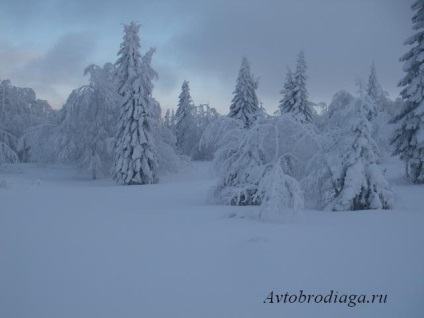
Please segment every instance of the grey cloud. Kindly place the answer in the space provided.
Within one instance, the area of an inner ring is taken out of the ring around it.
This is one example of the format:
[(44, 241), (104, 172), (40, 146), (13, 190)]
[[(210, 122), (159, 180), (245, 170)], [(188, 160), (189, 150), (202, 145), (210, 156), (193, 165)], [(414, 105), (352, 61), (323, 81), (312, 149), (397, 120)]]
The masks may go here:
[(293, 1), (254, 1), (216, 0), (205, 5), (199, 14), (201, 18), (192, 20), (192, 24), (184, 32), (174, 37), (168, 45), (175, 51), (176, 57), (184, 67), (195, 73), (202, 73), (206, 76), (218, 76), (226, 87), (233, 87), (242, 54), (246, 55), (252, 63), (252, 69), (261, 79), (259, 92), (269, 108), (276, 107), (284, 78), (287, 65), (294, 65), (298, 51), (302, 48), (306, 51), (308, 66), (310, 96), (316, 100), (329, 99), (339, 89), (353, 87), (355, 75), (366, 77), (372, 60), (376, 60), (381, 82), (386, 89), (397, 92), (396, 84), (402, 73), (398, 59), (405, 49), (402, 45), (403, 39), (410, 34), (410, 21), (411, 13), (408, 3), (396, 0), (318, 1), (313, 0)]
[(86, 65), (89, 64), (89, 59), (95, 48), (95, 44), (96, 42), (94, 34), (88, 33), (70, 33), (62, 36), (51, 50), (50, 50), (43, 56), (33, 60), (25, 66), (25, 71), (35, 75), (41, 80), (50, 82), (71, 80), (82, 76), (83, 71)]
[[(311, 97), (316, 101), (327, 100), (339, 89), (353, 89), (355, 76), (366, 77), (372, 60), (376, 61), (379, 78), (384, 88), (394, 95), (399, 91), (395, 86), (403, 74), (398, 58), (408, 49), (401, 44), (411, 33), (411, 0), (218, 0), (211, 1), (195, 0), (132, 0), (112, 1), (88, 0), (84, 1), (46, 0), (34, 3), (21, 0), (5, 0), (0, 15), (6, 23), (15, 27), (12, 38), (18, 39), (20, 34), (35, 32), (35, 36), (49, 36), (70, 30), (86, 32), (90, 30), (97, 33), (98, 49), (93, 44), (94, 36), (87, 34), (80, 36), (66, 35), (43, 57), (27, 65), (26, 72), (35, 74), (47, 82), (52, 80), (63, 81), (82, 78), (82, 70), (86, 64), (114, 61), (122, 38), (121, 23), (137, 20), (144, 25), (141, 36), (143, 52), (152, 45), (158, 47), (153, 62), (160, 75), (156, 92), (169, 101), (177, 99), (179, 87), (184, 79), (191, 80), (192, 94), (202, 101), (210, 101), (212, 106), (222, 105), (221, 111), (225, 112), (230, 101), (242, 55), (246, 55), (252, 63), (252, 70), (260, 79), (259, 96), (270, 110), (277, 105), (287, 65), (294, 66), (298, 51), (302, 48), (306, 51), (309, 78), (308, 86)], [(15, 21), (12, 25), (7, 20), (8, 11)], [(88, 61), (90, 55), (97, 59)]]
[(153, 62), (153, 66), (156, 71), (158, 72), (159, 76), (159, 81), (156, 82), (156, 86), (162, 90), (164, 91), (169, 90), (174, 90), (179, 84), (178, 75), (176, 71), (173, 67), (165, 63), (160, 63)]
[(56, 107), (60, 107), (63, 103), (71, 90), (83, 85), (86, 81), (83, 75), (83, 71), (85, 67), (93, 62), (91, 59), (96, 46), (96, 38), (94, 34), (85, 32), (78, 33), (68, 33), (59, 38), (52, 48), (45, 53), (24, 50), (14, 47), (5, 47), (0, 50), (0, 64), (2, 71), (0, 75), (2, 79), (9, 78), (14, 85), (34, 88), (37, 94), (41, 98), (46, 99)]

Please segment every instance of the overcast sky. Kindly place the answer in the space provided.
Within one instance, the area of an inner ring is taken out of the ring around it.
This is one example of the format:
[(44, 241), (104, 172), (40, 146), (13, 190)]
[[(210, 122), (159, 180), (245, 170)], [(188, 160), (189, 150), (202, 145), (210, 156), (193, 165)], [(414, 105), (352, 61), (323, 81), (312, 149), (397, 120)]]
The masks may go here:
[(153, 46), (157, 48), (152, 64), (159, 74), (159, 79), (155, 84), (154, 95), (164, 108), (175, 107), (183, 79), (189, 80), (192, 96), (196, 104), (208, 102), (222, 113), (227, 113), (241, 60), (243, 54), (250, 60), (253, 73), (261, 79), (258, 94), (268, 112), (274, 111), (278, 104), (287, 66), (293, 67), (300, 49), (304, 49), (308, 66), (308, 88), (311, 100), (329, 102), (336, 91), (343, 89), (355, 92), (355, 77), (367, 78), (372, 60), (376, 65), (379, 79), (384, 89), (394, 98), (398, 95), (397, 83), (403, 75), (399, 59), (408, 49), (403, 43), (413, 32), (411, 28), (411, 0), (192, 0), (122, 0), (118, 1), (98, 0), (42, 0), (38, 1), (16, 0), (2, 0), (0, 15), (0, 79), (10, 79), (14, 85), (34, 88), (39, 98), (46, 99), (56, 108), (60, 108), (71, 91), (87, 82), (83, 75), (84, 68), (91, 63), (102, 65), (106, 62), (114, 62), (122, 39), (122, 24), (134, 20), (142, 24), (141, 36), (143, 53)]

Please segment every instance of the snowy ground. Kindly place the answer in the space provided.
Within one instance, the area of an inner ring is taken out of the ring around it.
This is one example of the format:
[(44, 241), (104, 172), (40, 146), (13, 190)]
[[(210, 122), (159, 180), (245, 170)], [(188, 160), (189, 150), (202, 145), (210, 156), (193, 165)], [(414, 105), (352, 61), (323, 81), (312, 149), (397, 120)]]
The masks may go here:
[[(255, 208), (213, 206), (205, 204), (206, 195), (213, 182), (207, 172), (208, 164), (196, 162), (192, 171), (162, 178), (161, 184), (149, 186), (117, 186), (111, 180), (91, 181), (76, 176), (72, 169), (64, 167), (44, 167), (25, 165), (18, 171), (0, 174), (0, 317), (8, 318), (155, 317), (358, 317), (424, 317), (424, 187), (407, 185), (398, 162), (392, 159), (387, 165), (389, 177), (398, 196), (396, 209), (392, 211), (365, 211), (341, 213), (306, 211), (304, 220), (294, 224), (267, 223), (239, 216)], [(273, 291), (278, 294), (299, 293), (300, 289), (309, 294), (328, 294), (332, 289), (340, 294), (387, 294), (387, 304), (359, 304), (352, 308), (344, 304), (263, 304), (264, 299)]]

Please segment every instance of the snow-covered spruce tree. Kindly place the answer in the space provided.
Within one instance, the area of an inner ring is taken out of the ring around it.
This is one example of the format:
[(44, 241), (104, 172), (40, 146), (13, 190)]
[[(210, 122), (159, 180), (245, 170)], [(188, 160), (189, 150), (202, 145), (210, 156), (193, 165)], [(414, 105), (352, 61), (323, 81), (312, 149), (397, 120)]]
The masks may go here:
[(74, 164), (80, 168), (87, 171), (94, 180), (101, 176), (108, 173), (113, 161), (110, 146), (111, 140), (115, 132), (116, 121), (119, 111), (119, 106), (121, 102), (120, 95), (116, 92), (116, 88), (114, 80), (111, 76), (111, 64), (106, 64), (103, 69), (95, 65), (88, 66), (84, 71), (84, 75), (89, 75), (89, 84), (77, 89), (72, 92), (63, 108), (64, 117), (58, 128), (59, 144), (59, 161)]
[(233, 93), (234, 95), (228, 116), (232, 118), (238, 119), (243, 121), (245, 127), (249, 127), (253, 123), (256, 114), (260, 111), (258, 98), (256, 94), (256, 91), (258, 87), (258, 80), (254, 79), (250, 69), (250, 65), (246, 57), (243, 57), (237, 80), (236, 87)]
[(373, 62), (370, 69), (370, 73), (365, 91), (365, 94), (375, 106), (374, 114), (372, 120), (372, 134), (380, 149), (382, 158), (389, 157), (392, 150), (390, 146), (390, 139), (393, 133), (393, 129), (389, 122), (391, 117), (387, 111), (388, 110), (388, 106), (391, 102), (387, 95), (383, 90), (379, 82), (378, 81), (375, 63)]
[(389, 184), (385, 178), (379, 164), (379, 149), (371, 134), (372, 127), (369, 118), (369, 114), (372, 106), (366, 101), (361, 98), (357, 98), (347, 107), (352, 110), (345, 118), (346, 131), (337, 141), (327, 155), (327, 163), (331, 173), (332, 182), (335, 197), (327, 208), (337, 211), (342, 211), (372, 209), (391, 209), (393, 205), (393, 193), (391, 192)]
[(299, 121), (304, 123), (313, 121), (313, 112), (310, 101), (308, 99), (308, 94), (306, 86), (306, 82), (307, 78), (306, 71), (307, 66), (304, 52), (305, 51), (301, 50), (298, 56), (297, 61), (296, 70), (294, 74), (293, 83), (293, 103), (290, 109), (284, 109), (284, 112), (288, 112), (293, 113), (297, 117)]
[(374, 62), (373, 62), (370, 69), (370, 74), (368, 78), (368, 82), (366, 88), (366, 92), (369, 97), (378, 105), (383, 94), (383, 91), (381, 86), (378, 80), (377, 75), (375, 64)]
[(405, 163), (406, 174), (411, 183), (424, 184), (424, 58), (424, 1), (418, 0), (412, 5), (412, 9), (416, 11), (412, 19), (413, 25), (413, 29), (418, 32), (404, 42), (406, 45), (414, 45), (409, 52), (404, 55), (401, 59), (404, 63), (403, 70), (407, 73), (398, 85), (405, 88), (400, 92), (404, 102), (404, 106), (392, 121), (398, 125), (393, 136), (391, 142), (394, 147), (393, 155), (400, 155), (400, 157)]
[(177, 141), (177, 146), (181, 153), (188, 156), (192, 156), (192, 151), (194, 146), (193, 141), (193, 133), (196, 127), (196, 124), (194, 114), (194, 107), (192, 99), (190, 94), (189, 81), (184, 81), (182, 85), (182, 90), (179, 96), (179, 100), (176, 113), (176, 128), (175, 126)]
[(386, 153), (390, 153), (390, 137), (394, 130), (388, 125), (390, 118), (390, 116), (387, 111), (387, 105), (391, 102), (387, 96), (387, 93), (383, 92), (381, 87), (377, 80), (374, 64), (372, 67), (370, 78), (367, 84), (361, 79), (357, 77), (356, 84), (358, 88), (357, 92), (361, 99), (363, 99), (369, 106), (370, 111), (368, 117), (372, 125), (372, 135), (381, 149), (382, 155), (386, 156)]
[(295, 85), (292, 72), (288, 67), (286, 78), (283, 89), (282, 89), (280, 93), (284, 96), (283, 97), (280, 101), (277, 112), (277, 115), (281, 115), (285, 113), (289, 113), (292, 112), (295, 104), (295, 93), (294, 91)]
[(305, 176), (301, 183), (310, 204), (315, 208), (325, 208), (338, 194), (342, 186), (339, 179), (340, 171), (345, 168), (339, 159), (350, 150), (353, 142), (352, 135), (354, 130), (352, 121), (358, 121), (358, 115), (357, 110), (361, 108), (361, 113), (368, 121), (367, 127), (372, 148), (376, 155), (376, 163), (378, 164), (381, 160), (381, 152), (379, 145), (385, 145), (382, 141), (385, 136), (380, 136), (387, 125), (383, 125), (381, 130), (379, 124), (383, 123), (382, 118), (376, 110), (376, 105), (366, 93), (365, 89), (358, 93), (363, 96), (357, 98), (345, 91), (340, 91), (335, 94), (327, 112), (323, 114), (321, 130), (321, 149), (309, 162), (305, 170)]
[(154, 139), (154, 132), (156, 125), (157, 117), (157, 102), (152, 98), (151, 93), (153, 87), (150, 81), (152, 74), (149, 72), (143, 67), (143, 61), (140, 51), (139, 24), (132, 22), (128, 25), (124, 25), (124, 38), (118, 53), (119, 57), (115, 64), (117, 68), (118, 83), (119, 93), (122, 97), (122, 103), (115, 140), (115, 164), (113, 176), (116, 181), (120, 184), (132, 185), (139, 184), (152, 184), (159, 182), (158, 173), (158, 157)]

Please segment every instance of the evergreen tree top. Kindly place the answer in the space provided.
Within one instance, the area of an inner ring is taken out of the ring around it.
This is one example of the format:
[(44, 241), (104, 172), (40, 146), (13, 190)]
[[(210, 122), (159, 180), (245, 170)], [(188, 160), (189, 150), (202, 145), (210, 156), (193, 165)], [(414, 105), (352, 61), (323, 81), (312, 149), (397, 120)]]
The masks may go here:
[(189, 82), (185, 80), (182, 85), (182, 89), (180, 94), (179, 96), (179, 100), (177, 108), (176, 115), (178, 118), (190, 115), (191, 111), (191, 109), (193, 106), (193, 102), (191, 97), (190, 92)]
[(280, 93), (283, 94), (288, 90), (293, 89), (294, 82), (293, 75), (293, 74), (290, 68), (288, 66), (287, 68), (286, 79), (284, 85), (284, 89), (281, 90)]
[(380, 85), (378, 79), (374, 60), (370, 68), (370, 73), (366, 89), (367, 94), (375, 101), (377, 101), (382, 94), (382, 89)]
[(190, 93), (190, 91), (189, 82), (185, 80), (182, 85), (182, 89), (181, 92), (179, 96), (179, 100), (176, 112), (177, 124), (177, 126), (183, 125), (183, 123), (186, 119), (189, 121), (191, 121), (192, 114), (194, 106), (193, 103)]
[[(127, 56), (136, 56), (142, 58), (139, 52), (140, 46), (140, 41), (139, 32), (141, 25), (133, 21), (128, 25), (124, 23), (124, 32), (123, 41), (120, 46), (120, 50), (118, 52), (118, 56), (120, 55), (122, 60)], [(120, 59), (117, 60), (116, 64), (119, 64)]]
[(250, 125), (254, 119), (253, 117), (255, 113), (259, 112), (259, 102), (258, 98), (256, 94), (256, 90), (258, 87), (258, 80), (254, 79), (250, 69), (250, 65), (246, 57), (243, 57), (236, 84), (236, 87), (233, 93), (234, 94), (230, 108), (229, 117), (240, 119), (244, 122), (245, 127), (251, 126)]
[(307, 77), (306, 72), (307, 65), (304, 51), (302, 50), (298, 53), (297, 60), (296, 71), (295, 76), (297, 77), (302, 76), (306, 81)]
[(284, 96), (280, 103), (280, 113), (291, 113), (295, 114), (300, 122), (312, 122), (312, 110), (310, 101), (308, 99), (308, 94), (306, 86), (307, 77), (306, 72), (307, 67), (304, 50), (301, 50), (297, 57), (296, 69), (294, 75), (288, 70), (286, 81), (283, 92)]
[(288, 66), (287, 68), (287, 72), (286, 77), (283, 88), (280, 92), (283, 96), (283, 97), (279, 102), (279, 104), (277, 114), (281, 115), (286, 112), (290, 112), (291, 111), (294, 104), (294, 83), (293, 74), (290, 68)]
[(179, 97), (179, 105), (183, 103), (192, 103), (192, 99), (191, 99), (189, 83), (187, 80), (185, 80), (182, 85), (182, 89), (180, 94)]

